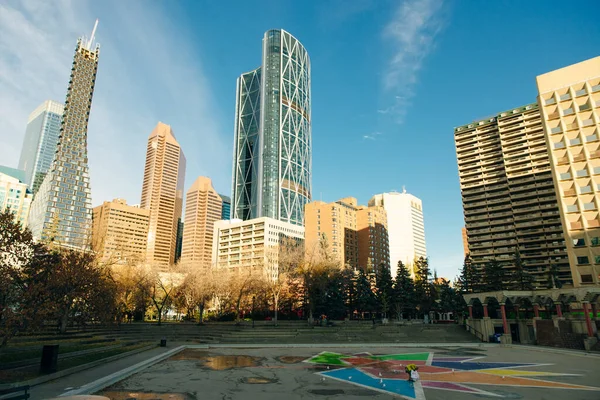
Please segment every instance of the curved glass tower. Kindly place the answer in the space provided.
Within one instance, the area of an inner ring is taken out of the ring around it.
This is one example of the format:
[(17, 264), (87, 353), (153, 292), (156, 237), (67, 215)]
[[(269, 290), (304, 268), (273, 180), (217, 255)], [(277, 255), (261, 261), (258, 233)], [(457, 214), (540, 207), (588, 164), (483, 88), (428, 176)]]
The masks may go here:
[(310, 61), (307, 51), (297, 39), (284, 30), (269, 30), (264, 35), (262, 66), (255, 70), (244, 74), (238, 78), (237, 87), (232, 198), (232, 218), (247, 219), (259, 217), (268, 217), (303, 226), (305, 204), (311, 201), (311, 126)]

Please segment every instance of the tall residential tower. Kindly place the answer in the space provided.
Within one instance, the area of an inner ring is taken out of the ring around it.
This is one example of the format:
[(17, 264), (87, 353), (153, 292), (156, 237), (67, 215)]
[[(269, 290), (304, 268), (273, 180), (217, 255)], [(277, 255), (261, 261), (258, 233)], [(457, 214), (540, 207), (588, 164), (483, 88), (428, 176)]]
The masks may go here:
[(32, 203), (29, 218), (29, 226), (36, 240), (49, 239), (62, 246), (80, 248), (88, 248), (91, 240), (92, 216), (91, 195), (88, 166), (87, 145), (88, 123), (97, 72), (99, 53), (99, 45), (92, 47), (98, 20), (88, 42), (79, 38), (75, 51), (56, 152), (52, 164), (38, 190)]
[(239, 77), (237, 83), (231, 218), (247, 220), (258, 217), (267, 217), (298, 225), (304, 224), (304, 206), (311, 201), (311, 118), (310, 61), (307, 51), (297, 39), (284, 30), (269, 30), (264, 34), (262, 66)]
[(535, 279), (534, 286), (546, 287), (551, 267), (556, 269), (562, 282), (567, 285), (572, 282), (548, 154), (539, 107), (534, 103), (502, 112), (496, 116), (455, 128), (454, 132), (469, 253), (474, 264), (482, 267), (487, 261), (496, 260), (509, 272), (514, 270), (517, 251), (525, 268)]
[(150, 210), (146, 261), (151, 264), (164, 267), (174, 263), (177, 241), (178, 221), (182, 213), (183, 195), (186, 161), (183, 153), (169, 125), (159, 122), (148, 138), (146, 158), (141, 200), (141, 208)]
[(56, 150), (61, 127), (61, 123), (64, 109), (64, 105), (51, 100), (47, 100), (33, 111), (29, 116), (25, 135), (18, 165), (18, 169), (25, 171), (25, 182), (29, 187), (32, 193), (35, 193), (41, 184), (53, 161)]

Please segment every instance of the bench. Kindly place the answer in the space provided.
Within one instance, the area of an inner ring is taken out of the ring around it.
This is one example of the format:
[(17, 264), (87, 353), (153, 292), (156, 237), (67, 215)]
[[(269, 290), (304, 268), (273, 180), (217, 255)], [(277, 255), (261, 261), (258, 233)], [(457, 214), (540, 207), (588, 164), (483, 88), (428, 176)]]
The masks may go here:
[[(30, 398), (30, 394), (28, 392), (31, 386), (19, 386), (17, 387), (13, 387), (5, 389), (0, 389), (0, 400), (26, 400)], [(23, 394), (16, 394), (21, 392)]]

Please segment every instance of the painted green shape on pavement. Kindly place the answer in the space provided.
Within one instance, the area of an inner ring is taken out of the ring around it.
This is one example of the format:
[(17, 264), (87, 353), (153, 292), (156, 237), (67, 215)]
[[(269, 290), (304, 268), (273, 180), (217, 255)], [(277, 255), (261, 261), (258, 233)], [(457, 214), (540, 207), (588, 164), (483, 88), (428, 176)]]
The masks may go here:
[(371, 356), (370, 358), (383, 361), (390, 360), (397, 360), (426, 361), (428, 358), (430, 353), (415, 353), (413, 354), (393, 354), (389, 355)]
[(341, 358), (347, 358), (348, 356), (342, 354), (330, 352), (325, 352), (315, 356), (308, 360), (308, 362), (320, 364), (339, 365), (348, 365), (342, 361)]

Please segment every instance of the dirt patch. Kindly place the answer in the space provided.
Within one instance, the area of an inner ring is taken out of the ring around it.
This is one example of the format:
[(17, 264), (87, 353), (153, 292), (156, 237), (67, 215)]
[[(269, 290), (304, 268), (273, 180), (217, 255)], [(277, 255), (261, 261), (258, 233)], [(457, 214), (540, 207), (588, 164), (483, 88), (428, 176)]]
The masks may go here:
[(204, 368), (221, 371), (221, 370), (225, 370), (237, 368), (254, 367), (260, 365), (261, 358), (257, 357), (237, 355), (221, 355), (217, 356), (212, 356), (204, 357), (201, 361)]
[(97, 394), (103, 396), (110, 398), (112, 400), (195, 400), (195, 397), (189, 394), (185, 393), (171, 393), (149, 392), (142, 392), (120, 391), (104, 391)]
[(287, 364), (292, 364), (299, 363), (305, 360), (306, 358), (307, 357), (289, 356), (281, 356), (276, 358), (279, 362)]

